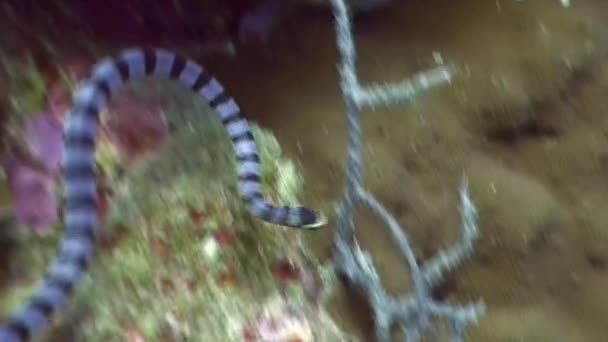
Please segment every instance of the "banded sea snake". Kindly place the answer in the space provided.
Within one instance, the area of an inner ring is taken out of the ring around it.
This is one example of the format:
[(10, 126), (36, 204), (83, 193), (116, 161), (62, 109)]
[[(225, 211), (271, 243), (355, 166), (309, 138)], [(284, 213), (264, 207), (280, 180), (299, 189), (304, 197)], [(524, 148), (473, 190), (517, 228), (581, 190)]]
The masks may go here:
[(195, 62), (163, 49), (128, 49), (114, 58), (107, 58), (99, 62), (93, 69), (91, 77), (80, 86), (75, 95), (74, 102), (66, 125), (62, 164), (66, 199), (65, 212), (65, 231), (58, 256), (41, 286), (29, 301), (0, 326), (0, 342), (19, 342), (28, 340), (44, 330), (52, 315), (60, 310), (66, 303), (79, 280), (87, 268), (94, 254), (96, 233), (98, 224), (95, 148), (99, 125), (99, 114), (110, 99), (127, 81), (148, 76), (167, 78), (177, 80), (205, 99), (218, 115), (232, 140), (238, 161), (240, 185), (242, 196), (250, 212), (262, 220), (280, 225), (304, 229), (315, 229), (328, 222), (323, 215), (305, 207), (275, 207), (264, 199), (260, 182), (261, 166), (255, 141), (247, 123), (235, 101), (227, 94), (219, 82)]

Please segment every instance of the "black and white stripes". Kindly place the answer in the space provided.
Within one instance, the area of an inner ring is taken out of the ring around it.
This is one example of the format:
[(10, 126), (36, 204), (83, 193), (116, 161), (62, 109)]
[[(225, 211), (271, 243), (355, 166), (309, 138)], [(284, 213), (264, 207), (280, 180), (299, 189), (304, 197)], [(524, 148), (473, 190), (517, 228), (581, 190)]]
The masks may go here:
[(99, 114), (113, 95), (128, 81), (147, 76), (172, 78), (179, 81), (203, 97), (216, 112), (226, 128), (233, 143), (238, 160), (240, 184), (244, 200), (252, 214), (266, 221), (280, 225), (306, 229), (314, 229), (325, 224), (326, 220), (322, 215), (304, 207), (292, 208), (288, 207), (276, 208), (264, 199), (260, 182), (261, 166), (255, 141), (246, 120), (242, 118), (238, 105), (224, 90), (220, 83), (196, 63), (166, 50), (154, 50), (132, 49), (124, 52), (114, 59), (109, 58), (102, 61), (94, 68), (91, 78), (80, 87), (76, 94), (65, 132), (65, 142), (63, 154), (63, 171), (66, 197), (65, 224), (66, 231), (58, 257), (41, 287), (27, 304), (0, 327), (0, 342), (18, 342), (28, 340), (45, 327), (52, 314), (62, 308), (93, 257), (95, 246), (95, 238), (98, 222), (95, 165), (95, 142), (98, 134)]

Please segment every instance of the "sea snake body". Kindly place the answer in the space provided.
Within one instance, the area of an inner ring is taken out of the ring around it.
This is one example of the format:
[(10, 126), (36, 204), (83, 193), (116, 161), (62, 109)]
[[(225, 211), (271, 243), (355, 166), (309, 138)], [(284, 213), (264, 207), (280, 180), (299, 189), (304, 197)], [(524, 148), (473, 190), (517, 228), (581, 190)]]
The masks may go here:
[(116, 57), (103, 59), (94, 67), (90, 78), (80, 86), (75, 95), (74, 102), (66, 126), (62, 164), (66, 199), (65, 214), (65, 233), (58, 256), (48, 273), (42, 285), (28, 302), (0, 326), (0, 342), (15, 342), (26, 341), (43, 331), (54, 312), (58, 312), (63, 307), (80, 278), (86, 270), (94, 254), (96, 232), (98, 224), (95, 164), (95, 147), (99, 123), (99, 113), (123, 84), (131, 80), (147, 76), (168, 78), (177, 80), (204, 98), (219, 116), (227, 130), (235, 148), (239, 169), (239, 179), (242, 196), (250, 212), (261, 219), (275, 224), (305, 229), (315, 229), (325, 224), (326, 220), (323, 215), (305, 207), (275, 207), (264, 199), (260, 182), (261, 166), (255, 141), (247, 123), (235, 101), (227, 94), (219, 82), (195, 62), (163, 49), (127, 49)]

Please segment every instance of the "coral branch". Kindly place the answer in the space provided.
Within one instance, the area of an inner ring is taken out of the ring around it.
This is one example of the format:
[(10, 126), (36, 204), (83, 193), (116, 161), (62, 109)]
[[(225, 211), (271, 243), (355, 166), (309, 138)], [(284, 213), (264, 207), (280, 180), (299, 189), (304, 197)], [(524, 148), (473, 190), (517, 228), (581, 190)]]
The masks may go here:
[(361, 107), (367, 107), (374, 108), (380, 106), (393, 107), (393, 106), (406, 104), (414, 99), (425, 91), (431, 90), (440, 85), (450, 82), (455, 73), (454, 67), (448, 66), (441, 66), (434, 69), (414, 75), (411, 79), (406, 79), (400, 82), (392, 84), (374, 84), (359, 90), (357, 93), (357, 104)]
[(457, 267), (473, 254), (474, 250), (474, 243), (477, 239), (479, 235), (477, 225), (477, 210), (474, 204), (469, 197), (467, 177), (463, 177), (463, 179), (460, 190), (461, 208), (463, 235), (461, 241), (448, 249), (440, 252), (430, 260), (425, 263), (423, 269), (423, 275), (428, 286), (436, 286), (444, 279), (444, 275)]
[[(406, 330), (406, 341), (411, 342), (419, 341), (431, 326), (431, 317), (445, 318), (453, 329), (452, 342), (461, 341), (467, 326), (475, 322), (485, 311), (484, 304), (478, 303), (462, 307), (436, 302), (431, 296), (431, 290), (444, 280), (444, 275), (463, 263), (474, 251), (473, 245), (478, 236), (477, 219), (477, 210), (469, 195), (467, 182), (465, 176), (461, 185), (460, 193), (463, 234), (461, 241), (434, 256), (420, 268), (404, 231), (397, 221), (363, 186), (363, 172), (361, 114), (363, 108), (382, 106), (393, 106), (410, 102), (423, 93), (449, 82), (454, 74), (454, 68), (443, 66), (416, 75), (399, 83), (364, 87), (359, 82), (356, 71), (356, 55), (349, 10), (343, 0), (332, 0), (335, 18), (338, 50), (341, 56), (340, 66), (341, 86), (346, 107), (349, 132), (349, 157), (345, 190), (338, 208), (338, 229), (334, 240), (336, 271), (341, 274), (350, 282), (363, 290), (372, 306), (376, 327), (376, 336), (379, 341), (389, 341), (392, 327), (397, 324)], [(393, 298), (385, 289), (368, 253), (361, 249), (355, 238), (354, 210), (357, 203), (367, 205), (387, 226), (409, 266), (414, 286), (414, 295), (406, 295), (398, 299)]]

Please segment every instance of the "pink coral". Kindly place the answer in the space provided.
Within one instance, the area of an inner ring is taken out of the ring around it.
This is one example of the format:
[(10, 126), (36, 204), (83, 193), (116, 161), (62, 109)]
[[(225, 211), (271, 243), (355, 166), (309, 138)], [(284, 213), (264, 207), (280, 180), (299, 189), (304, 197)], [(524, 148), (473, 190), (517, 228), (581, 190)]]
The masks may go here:
[(13, 195), (13, 199), (16, 217), (18, 221), (40, 234), (47, 233), (58, 218), (57, 200), (55, 194), (55, 187), (53, 178), (47, 174), (33, 169), (18, 159), (11, 159), (5, 167), (8, 178), (10, 189)]
[[(17, 154), (4, 166), (8, 176), (9, 186), (14, 198), (14, 209), (19, 222), (41, 234), (47, 233), (58, 219), (55, 186), (61, 172), (61, 162), (64, 133), (63, 123), (72, 101), (70, 91), (58, 82), (49, 94), (48, 105), (50, 111), (34, 116), (25, 123), (24, 142), (19, 148), (28, 152), (22, 155)], [(160, 146), (169, 135), (169, 130), (158, 103), (143, 103), (135, 97), (132, 92), (126, 91), (111, 102), (105, 125), (106, 133), (112, 143), (116, 144), (121, 152), (126, 156), (128, 162), (137, 161)], [(87, 63), (82, 62), (67, 71), (76, 79), (81, 79), (87, 71)], [(103, 217), (107, 212), (107, 197), (104, 191), (100, 191), (100, 213)], [(30, 160), (22, 156), (27, 154)]]
[(55, 174), (59, 174), (61, 161), (63, 138), (63, 126), (59, 119), (49, 113), (43, 113), (29, 120), (26, 125), (25, 134), (26, 141), (31, 154), (43, 163), (49, 172)]
[(267, 303), (264, 309), (255, 320), (253, 327), (248, 327), (243, 330), (243, 340), (256, 340), (268, 342), (301, 341), (312, 341), (313, 337), (312, 328), (307, 318), (302, 309), (286, 302), (281, 299), (275, 299)]
[(46, 171), (37, 169), (24, 160), (14, 157), (7, 162), (5, 167), (10, 189), (14, 198), (15, 213), (18, 221), (41, 234), (47, 233), (58, 218), (57, 200), (55, 193), (55, 177), (59, 176), (63, 138), (63, 127), (57, 118), (48, 113), (42, 113), (28, 120), (26, 124), (25, 139), (29, 154), (43, 165)]

